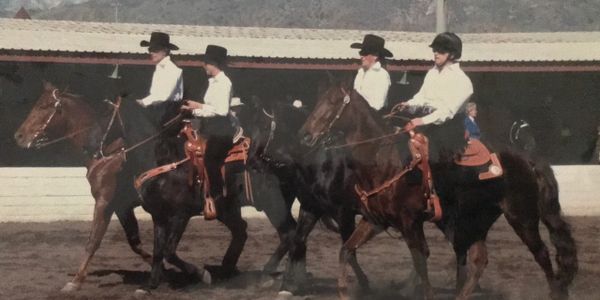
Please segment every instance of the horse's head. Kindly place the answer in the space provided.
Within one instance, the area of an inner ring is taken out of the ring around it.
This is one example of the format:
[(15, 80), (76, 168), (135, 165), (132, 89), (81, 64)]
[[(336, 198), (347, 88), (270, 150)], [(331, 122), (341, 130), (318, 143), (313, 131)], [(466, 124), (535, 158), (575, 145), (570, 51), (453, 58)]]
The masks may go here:
[[(360, 107), (367, 109), (366, 102), (354, 91), (350, 80), (342, 80), (338, 82), (330, 82), (329, 86), (321, 87), (319, 93), (315, 107), (306, 120), (299, 133), (301, 138), (302, 144), (309, 146), (313, 146), (322, 139), (330, 136), (330, 133), (340, 131), (342, 128), (347, 129), (355, 124), (352, 119), (357, 115), (355, 110)], [(359, 106), (362, 101), (365, 105)]]
[(535, 150), (536, 146), (536, 142), (534, 133), (530, 125), (527, 121), (520, 119), (522, 120), (515, 121), (511, 126), (509, 135), (509, 139), (512, 145), (516, 147), (519, 150), (532, 154)]
[(62, 134), (68, 129), (66, 113), (64, 108), (66, 104), (63, 96), (64, 92), (61, 91), (48, 82), (44, 82), (44, 90), (27, 117), (16, 132), (14, 138), (19, 146), (25, 148), (38, 147), (46, 141), (49, 137)]
[(292, 163), (294, 154), (298, 149), (298, 144), (294, 143), (295, 134), (304, 120), (306, 116), (305, 112), (288, 104), (275, 101), (268, 102), (263, 100), (254, 99), (246, 108), (243, 112), (251, 115), (251, 117), (242, 118), (250, 121), (246, 122), (242, 121), (243, 126), (249, 136), (252, 140), (251, 156), (257, 157), (280, 164)]

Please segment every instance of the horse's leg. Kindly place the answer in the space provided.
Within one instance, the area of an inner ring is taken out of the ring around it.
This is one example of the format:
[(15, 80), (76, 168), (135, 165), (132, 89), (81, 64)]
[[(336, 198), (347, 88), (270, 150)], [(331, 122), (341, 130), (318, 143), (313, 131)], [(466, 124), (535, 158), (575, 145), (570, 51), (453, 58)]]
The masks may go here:
[(457, 299), (464, 300), (469, 299), (469, 298), (475, 289), (482, 274), (488, 262), (487, 248), (484, 240), (475, 242), (469, 249), (468, 254), (468, 275), (460, 292), (457, 296)]
[(152, 262), (152, 255), (141, 248), (141, 242), (139, 234), (139, 228), (137, 219), (134, 213), (134, 207), (129, 207), (125, 209), (117, 209), (115, 212), (123, 228), (127, 238), (127, 240), (132, 250), (137, 254), (145, 261), (149, 264), (153, 263)]
[(457, 294), (461, 291), (466, 281), (467, 277), (467, 252), (465, 251), (459, 251), (455, 250), (456, 260), (456, 289), (455, 289)]
[(269, 220), (276, 230), (278, 234), (280, 242), (277, 248), (263, 268), (263, 273), (270, 275), (276, 272), (280, 262), (289, 250), (295, 234), (297, 224), (291, 213), (291, 205), (294, 201), (294, 197), (289, 197), (285, 197), (285, 203), (272, 203), (272, 205), (266, 205), (264, 211)]
[[(424, 293), (423, 297), (426, 299), (433, 299), (433, 291), (428, 276), (427, 262), (430, 252), (424, 235), (423, 222), (421, 221), (413, 221), (403, 225), (401, 230), (408, 247), (410, 251), (415, 269), (421, 280), (422, 288)], [(403, 219), (408, 220), (411, 218), (407, 217)]]
[(114, 189), (107, 188), (105, 189), (100, 189), (100, 193), (96, 194), (94, 212), (90, 234), (85, 249), (85, 255), (83, 260), (80, 265), (78, 270), (71, 282), (69, 282), (62, 288), (61, 292), (71, 292), (80, 288), (87, 274), (87, 269), (92, 258), (99, 247), (104, 236), (113, 213), (112, 208), (109, 207), (109, 203), (112, 199), (114, 194)]
[(190, 216), (185, 215), (176, 215), (171, 217), (169, 221), (168, 232), (167, 240), (165, 248), (165, 258), (167, 262), (175, 266), (185, 273), (189, 275), (197, 275), (198, 272), (197, 267), (183, 260), (178, 256), (176, 252), (178, 245), (190, 219)]
[[(344, 244), (350, 237), (354, 231), (356, 227), (355, 218), (355, 212), (351, 210), (343, 209), (340, 216), (340, 235)], [(356, 252), (351, 252), (348, 257), (348, 261), (354, 272), (357, 278), (358, 283), (363, 291), (367, 292), (370, 290), (370, 286), (369, 281), (367, 276), (364, 272), (359, 264), (357, 259)]]
[(517, 234), (533, 255), (536, 261), (544, 271), (546, 279), (552, 291), (551, 297), (554, 299), (560, 298), (560, 294), (555, 284), (555, 278), (549, 252), (547, 247), (541, 238), (539, 231), (539, 223), (538, 218), (528, 219), (519, 218), (515, 215), (505, 213), (505, 216), (509, 223)]
[(297, 292), (300, 286), (306, 282), (306, 252), (307, 248), (306, 243), (309, 235), (314, 228), (321, 215), (304, 210), (301, 206), (298, 219), (298, 224), (294, 238), (289, 251), (289, 261), (285, 272), (281, 290), (282, 293), (289, 292)]
[(381, 231), (363, 218), (359, 223), (356, 229), (350, 237), (341, 248), (339, 257), (340, 273), (338, 279), (338, 294), (341, 299), (345, 300), (349, 299), (347, 277), (347, 267), (350, 257), (356, 250), (367, 242)]
[(241, 209), (233, 197), (225, 197), (221, 203), (217, 203), (218, 219), (220, 221), (229, 229), (232, 235), (232, 239), (224, 256), (221, 266), (216, 268), (212, 267), (207, 268), (212, 276), (216, 272), (219, 277), (228, 278), (237, 273), (236, 266), (247, 239), (247, 222), (241, 217)]
[(166, 221), (161, 218), (155, 218), (153, 215), (153, 219), (154, 227), (153, 229), (154, 233), (154, 244), (152, 260), (151, 276), (145, 288), (148, 289), (154, 289), (158, 287), (160, 283), (162, 274), (164, 267), (163, 260), (165, 251), (166, 241), (168, 233)]

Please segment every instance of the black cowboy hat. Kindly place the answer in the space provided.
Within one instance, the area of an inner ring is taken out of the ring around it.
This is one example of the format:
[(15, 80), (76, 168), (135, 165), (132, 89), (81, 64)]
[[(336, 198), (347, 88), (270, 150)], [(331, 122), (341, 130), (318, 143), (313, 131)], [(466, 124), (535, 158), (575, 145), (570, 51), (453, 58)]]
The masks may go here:
[(171, 50), (179, 50), (179, 47), (175, 45), (170, 43), (170, 38), (168, 34), (161, 32), (152, 32), (151, 34), (150, 41), (143, 40), (140, 42), (140, 46), (149, 48), (149, 51), (166, 49)]
[(393, 57), (393, 54), (389, 50), (384, 47), (386, 41), (381, 37), (371, 34), (365, 35), (362, 43), (355, 43), (351, 44), (350, 48), (361, 49), (359, 53), (361, 55), (370, 55), (368, 54), (376, 55), (380, 57)]
[(223, 47), (215, 45), (209, 45), (206, 47), (205, 54), (200, 59), (206, 64), (211, 64), (216, 66), (222, 68), (226, 65), (227, 53), (227, 49)]

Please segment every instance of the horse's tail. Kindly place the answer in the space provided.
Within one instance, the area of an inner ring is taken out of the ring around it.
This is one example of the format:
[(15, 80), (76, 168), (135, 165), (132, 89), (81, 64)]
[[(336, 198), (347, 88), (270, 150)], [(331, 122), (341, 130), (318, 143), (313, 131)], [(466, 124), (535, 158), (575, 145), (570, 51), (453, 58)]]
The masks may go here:
[(534, 170), (540, 193), (538, 207), (541, 220), (549, 230), (550, 239), (556, 250), (556, 261), (558, 268), (556, 276), (560, 288), (566, 291), (568, 287), (572, 282), (578, 270), (577, 247), (571, 233), (570, 225), (565, 221), (561, 215), (561, 209), (559, 201), (559, 193), (558, 184), (554, 173), (549, 164), (545, 163), (541, 163), (534, 166)]

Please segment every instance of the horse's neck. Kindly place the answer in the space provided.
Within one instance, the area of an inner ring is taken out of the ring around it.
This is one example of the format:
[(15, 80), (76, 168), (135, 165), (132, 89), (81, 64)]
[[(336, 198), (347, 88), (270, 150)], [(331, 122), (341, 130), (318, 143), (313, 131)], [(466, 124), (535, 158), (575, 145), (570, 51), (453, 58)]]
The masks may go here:
[[(402, 165), (402, 157), (395, 144), (388, 144), (388, 138), (383, 140), (357, 145), (352, 148), (352, 154), (354, 161), (358, 163), (357, 172), (360, 181), (366, 181), (372, 184), (377, 184), (387, 179), (397, 173)], [(356, 125), (356, 130), (347, 136), (347, 143), (359, 142), (381, 137), (388, 133), (376, 121), (368, 109), (365, 114), (357, 118), (360, 123)]]
[(67, 114), (71, 116), (77, 116), (68, 119), (67, 123), (67, 127), (65, 135), (73, 134), (82, 129), (82, 132), (69, 138), (70, 143), (76, 148), (84, 152), (95, 151), (100, 144), (103, 130), (100, 127), (100, 122), (90, 106), (82, 101), (77, 99), (69, 99), (68, 101)]

